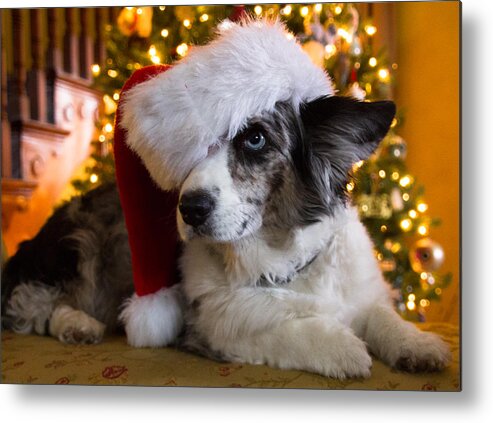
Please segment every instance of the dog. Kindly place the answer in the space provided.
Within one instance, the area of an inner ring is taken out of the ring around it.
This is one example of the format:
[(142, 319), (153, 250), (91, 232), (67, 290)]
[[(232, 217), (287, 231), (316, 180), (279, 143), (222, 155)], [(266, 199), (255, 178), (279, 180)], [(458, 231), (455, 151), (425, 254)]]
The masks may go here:
[[(298, 113), (288, 104), (279, 102), (274, 112), (254, 117), (244, 130), (193, 169), (181, 188), (177, 222), (184, 249), (180, 259), (181, 287), (185, 300), (185, 328), (177, 341), (180, 346), (215, 359), (268, 365), (280, 368), (305, 370), (336, 378), (369, 376), (372, 362), (369, 351), (392, 367), (407, 371), (440, 370), (449, 362), (448, 346), (436, 335), (419, 331), (413, 324), (403, 321), (393, 308), (390, 289), (384, 280), (374, 256), (372, 243), (350, 202), (346, 187), (352, 163), (368, 158), (386, 133), (394, 115), (394, 105), (389, 102), (367, 103), (344, 97), (333, 96), (319, 98), (307, 104)], [(98, 188), (69, 202), (57, 210), (34, 239), (24, 242), (6, 265), (2, 280), (2, 324), (20, 333), (49, 334), (66, 343), (93, 343), (101, 341), (104, 331), (111, 332), (118, 329), (120, 307), (133, 292), (130, 255), (124, 221), (115, 184)]]
[[(126, 120), (131, 142), (142, 142), (151, 131), (155, 136), (148, 145), (130, 144), (135, 149), (142, 147), (142, 157), (154, 179), (164, 187), (178, 188), (177, 227), (183, 246), (179, 261), (181, 282), (174, 287), (182, 298), (184, 326), (174, 342), (178, 346), (218, 360), (267, 365), (283, 369), (300, 369), (339, 379), (370, 376), (371, 353), (390, 366), (407, 372), (442, 370), (450, 360), (449, 348), (437, 335), (418, 330), (415, 325), (403, 320), (393, 308), (392, 294), (374, 256), (372, 243), (345, 191), (353, 164), (370, 157), (386, 134), (395, 115), (395, 106), (391, 101), (365, 102), (331, 94), (325, 87), (325, 75), (304, 63), (292, 71), (294, 86), (286, 84), (287, 72), (277, 79), (269, 79), (266, 92), (262, 91), (263, 61), (268, 71), (279, 63), (299, 65), (285, 51), (298, 51), (274, 25), (266, 33), (261, 23), (245, 24), (245, 40), (254, 40), (260, 48), (269, 47), (260, 58), (251, 42), (224, 44), (228, 48), (246, 47), (242, 55), (232, 54), (226, 49), (200, 50), (165, 81), (174, 96), (161, 97), (148, 95), (161, 89), (157, 78), (133, 97), (135, 115)], [(117, 330), (121, 308), (132, 294), (131, 262), (124, 222), (115, 186), (104, 186), (59, 208), (36, 237), (23, 245), (4, 269), (2, 288), (2, 323), (18, 332), (48, 334), (68, 343), (100, 342), (105, 331)], [(230, 61), (233, 78), (244, 63), (254, 63), (259, 77), (247, 87), (252, 97), (221, 96), (221, 92), (209, 89), (206, 75), (224, 82), (225, 75), (203, 65), (201, 51), (214, 63)], [(186, 120), (172, 115), (161, 131), (156, 120), (162, 110), (170, 111), (172, 102), (163, 107), (162, 101), (181, 101), (177, 110), (187, 114), (192, 90), (203, 94), (207, 119), (197, 114)], [(168, 139), (181, 139), (171, 156), (159, 155), (164, 131), (171, 126), (175, 132)], [(188, 144), (202, 155), (186, 168), (181, 160), (172, 161)], [(194, 60), (200, 62), (200, 75), (206, 82), (193, 79), (197, 74)], [(211, 146), (203, 143), (217, 133), (220, 141)], [(193, 81), (180, 86), (180, 70)], [(285, 100), (272, 101), (285, 91), (291, 96)], [(164, 166), (174, 167), (174, 173), (163, 173)], [(208, 101), (222, 105), (219, 113)], [(306, 89), (306, 69), (312, 80)], [(231, 38), (243, 36), (241, 27)], [(215, 112), (222, 121), (215, 126)], [(272, 54), (281, 52), (274, 61)]]

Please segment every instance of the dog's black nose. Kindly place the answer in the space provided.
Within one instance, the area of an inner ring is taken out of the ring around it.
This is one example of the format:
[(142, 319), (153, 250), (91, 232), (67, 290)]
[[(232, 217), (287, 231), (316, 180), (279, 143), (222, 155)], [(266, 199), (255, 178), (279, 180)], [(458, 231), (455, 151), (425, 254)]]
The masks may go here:
[(186, 192), (181, 196), (179, 204), (179, 210), (185, 223), (194, 227), (197, 227), (203, 224), (207, 219), (213, 210), (215, 205), (214, 199), (205, 191), (201, 190), (196, 190), (198, 191)]

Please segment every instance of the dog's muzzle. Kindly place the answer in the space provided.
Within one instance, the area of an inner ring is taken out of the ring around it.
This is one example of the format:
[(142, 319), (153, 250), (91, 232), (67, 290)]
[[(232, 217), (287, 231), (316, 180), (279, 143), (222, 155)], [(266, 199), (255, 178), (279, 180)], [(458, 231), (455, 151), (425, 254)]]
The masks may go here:
[(186, 192), (180, 197), (179, 208), (183, 221), (187, 224), (195, 228), (204, 224), (214, 209), (215, 205), (215, 200), (207, 191), (201, 190), (194, 190), (196, 191)]

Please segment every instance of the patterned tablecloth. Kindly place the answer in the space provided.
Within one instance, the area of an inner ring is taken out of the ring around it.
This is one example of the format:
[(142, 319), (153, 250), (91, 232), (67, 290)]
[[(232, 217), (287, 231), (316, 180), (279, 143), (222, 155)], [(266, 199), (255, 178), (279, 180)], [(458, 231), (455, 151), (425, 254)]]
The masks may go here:
[(124, 337), (108, 337), (99, 345), (83, 346), (65, 345), (52, 338), (27, 335), (17, 335), (7, 331), (2, 334), (2, 358), (1, 383), (24, 384), (56, 384), (111, 385), (212, 387), (253, 388), (299, 388), (322, 389), (460, 391), (459, 332), (456, 326), (440, 323), (420, 324), (422, 329), (437, 332), (450, 344), (453, 355), (452, 365), (444, 371), (437, 373), (407, 374), (389, 368), (377, 360), (374, 360), (371, 378), (340, 381), (301, 371), (288, 371), (253, 365), (220, 363), (170, 348), (154, 349), (138, 349), (128, 346)]

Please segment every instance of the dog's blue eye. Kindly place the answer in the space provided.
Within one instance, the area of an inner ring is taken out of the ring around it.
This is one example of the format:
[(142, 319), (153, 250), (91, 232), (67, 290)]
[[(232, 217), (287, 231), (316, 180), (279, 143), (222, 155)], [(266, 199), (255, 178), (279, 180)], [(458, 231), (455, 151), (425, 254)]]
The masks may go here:
[(255, 132), (250, 135), (245, 139), (244, 144), (246, 148), (253, 150), (258, 150), (262, 149), (265, 145), (266, 141), (264, 136), (263, 134), (259, 132)]

